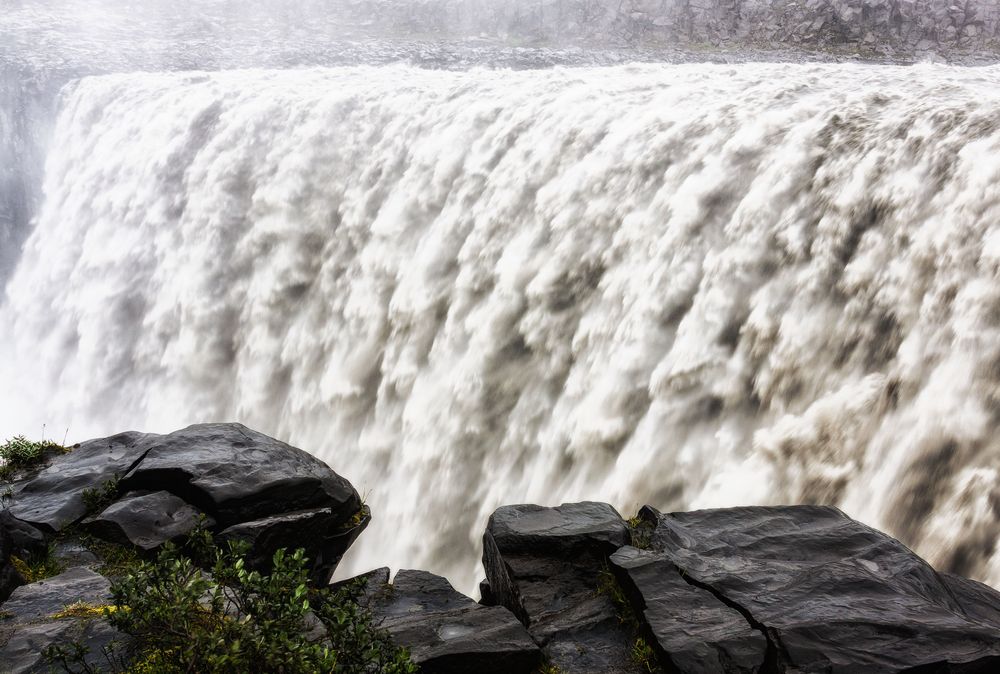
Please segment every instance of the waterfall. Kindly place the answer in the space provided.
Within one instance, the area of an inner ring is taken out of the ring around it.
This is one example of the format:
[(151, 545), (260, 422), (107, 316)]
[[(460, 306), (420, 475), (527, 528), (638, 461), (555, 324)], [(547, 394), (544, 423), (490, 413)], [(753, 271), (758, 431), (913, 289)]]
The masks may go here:
[(609, 500), (627, 516), (645, 502), (664, 510), (756, 503), (829, 503), (900, 538), (937, 565), (1000, 585), (1000, 491), (1000, 67), (751, 64), (651, 65), (512, 70), (431, 71), (405, 65), (190, 73), (139, 73), (82, 78), (65, 88), (48, 156), (41, 209), (0, 304), (0, 435), (68, 427), (73, 440), (125, 430), (167, 431), (198, 421), (238, 420), (316, 453), (366, 493), (376, 519), (346, 561), (345, 573), (383, 565), (431, 569), (470, 591), (478, 575), (479, 538), (489, 513), (502, 503)]

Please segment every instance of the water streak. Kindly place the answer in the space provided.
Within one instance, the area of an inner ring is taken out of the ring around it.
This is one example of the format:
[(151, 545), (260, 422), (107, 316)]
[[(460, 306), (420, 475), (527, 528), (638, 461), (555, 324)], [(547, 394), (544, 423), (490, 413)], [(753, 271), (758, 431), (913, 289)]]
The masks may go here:
[(1000, 68), (749, 65), (658, 65), (521, 71), (428, 71), (406, 66), (103, 76), (83, 79), (66, 91), (46, 170), (44, 205), (0, 308), (0, 371), (8, 385), (0, 395), (0, 432), (22, 432), (46, 422), (80, 439), (130, 428), (164, 431), (202, 420), (237, 419), (315, 452), (368, 493), (377, 520), (348, 562), (347, 572), (382, 565), (429, 568), (472, 590), (484, 519), (500, 503), (609, 499), (627, 514), (646, 501), (664, 509), (751, 503), (824, 502), (898, 535), (935, 563), (1000, 585), (998, 496), (1000, 392)]

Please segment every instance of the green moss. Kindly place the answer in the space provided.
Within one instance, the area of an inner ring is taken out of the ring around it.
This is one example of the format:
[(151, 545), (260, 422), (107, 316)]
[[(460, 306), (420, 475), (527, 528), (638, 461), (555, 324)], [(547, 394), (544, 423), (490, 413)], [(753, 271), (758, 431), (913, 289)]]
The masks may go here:
[(123, 576), (138, 569), (142, 562), (136, 549), (132, 547), (128, 547), (107, 542), (86, 534), (81, 534), (78, 539), (82, 545), (100, 559), (101, 565), (97, 570), (101, 574), (111, 578)]
[(91, 619), (104, 617), (119, 609), (113, 605), (93, 605), (82, 601), (78, 601), (64, 607), (64, 609), (49, 616), (49, 618), (54, 620), (67, 619)]

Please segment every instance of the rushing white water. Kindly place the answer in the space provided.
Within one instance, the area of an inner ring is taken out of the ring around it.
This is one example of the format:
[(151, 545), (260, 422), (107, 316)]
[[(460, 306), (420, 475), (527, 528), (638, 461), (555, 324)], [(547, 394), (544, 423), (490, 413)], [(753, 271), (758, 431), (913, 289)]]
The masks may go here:
[(368, 494), (376, 519), (350, 556), (345, 572), (386, 564), (442, 571), (468, 591), (476, 580), (479, 537), (489, 513), (500, 503), (608, 499), (627, 514), (646, 501), (665, 509), (752, 503), (825, 502), (901, 537), (936, 564), (1000, 584), (998, 486), (1000, 397), (1000, 68), (743, 65), (444, 72), (400, 66), (288, 71), (117, 75), (82, 79), (66, 91), (49, 158), (42, 209), (2, 305), (0, 434), (67, 427), (77, 440), (130, 428), (165, 431), (203, 420), (237, 419), (317, 453)]

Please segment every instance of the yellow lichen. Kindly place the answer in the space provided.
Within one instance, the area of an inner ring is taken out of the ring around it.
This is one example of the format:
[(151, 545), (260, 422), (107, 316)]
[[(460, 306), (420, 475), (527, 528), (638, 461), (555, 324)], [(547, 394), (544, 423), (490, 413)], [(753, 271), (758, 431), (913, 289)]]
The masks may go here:
[(82, 601), (78, 601), (68, 605), (61, 611), (51, 615), (50, 619), (81, 618), (92, 618), (103, 617), (122, 609), (113, 605), (93, 605)]

